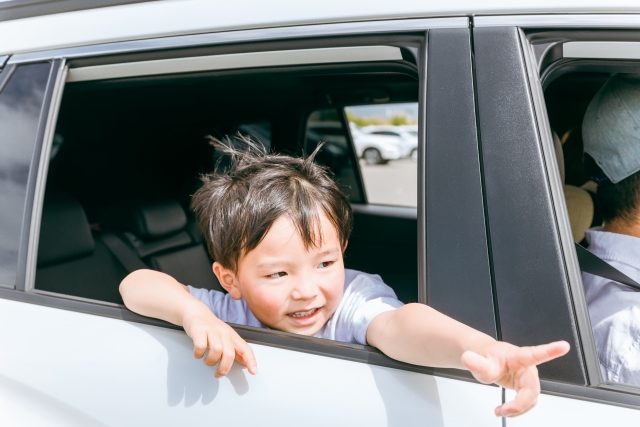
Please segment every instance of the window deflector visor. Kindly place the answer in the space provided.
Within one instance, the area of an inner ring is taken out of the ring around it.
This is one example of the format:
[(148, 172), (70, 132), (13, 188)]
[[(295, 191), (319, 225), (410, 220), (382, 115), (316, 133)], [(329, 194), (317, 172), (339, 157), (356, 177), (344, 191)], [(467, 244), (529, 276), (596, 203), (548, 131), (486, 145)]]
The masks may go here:
[(392, 61), (402, 61), (402, 54), (400, 48), (389, 46), (364, 46), (362, 47), (350, 47), (294, 50), (244, 53), (147, 61), (74, 68), (70, 68), (67, 77), (67, 82), (74, 82), (167, 74), (219, 70), (279, 66), (353, 62)]
[(574, 42), (567, 42), (563, 44), (563, 58), (579, 58), (602, 59), (617, 59), (640, 60), (640, 42), (602, 41), (604, 42), (594, 41), (578, 41)]

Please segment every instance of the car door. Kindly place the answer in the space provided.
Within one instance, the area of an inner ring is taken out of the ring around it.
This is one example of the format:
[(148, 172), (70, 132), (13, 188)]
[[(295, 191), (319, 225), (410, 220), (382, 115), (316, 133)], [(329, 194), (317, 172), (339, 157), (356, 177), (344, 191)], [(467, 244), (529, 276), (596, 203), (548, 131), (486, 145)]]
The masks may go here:
[[(567, 30), (563, 33), (562, 28), (588, 26), (606, 27), (613, 22), (604, 16), (577, 17), (573, 16), (538, 17), (480, 18), (475, 21), (474, 46), (479, 126), (481, 137), (483, 176), (492, 259), (492, 266), (500, 333), (504, 340), (520, 345), (537, 344), (562, 339), (571, 343), (571, 350), (567, 355), (539, 367), (543, 390), (536, 410), (519, 418), (507, 421), (507, 425), (563, 425), (567, 423), (594, 426), (607, 422), (631, 424), (640, 420), (638, 390), (603, 383), (593, 337), (571, 230), (545, 104), (540, 74), (544, 71), (545, 62), (559, 59), (551, 48), (573, 36), (590, 38), (582, 31)], [(604, 30), (598, 36), (608, 38), (614, 34)]]
[[(177, 425), (206, 422), (243, 425), (265, 424), (346, 425), (501, 425), (492, 410), (502, 401), (499, 387), (478, 384), (462, 372), (414, 366), (392, 360), (371, 347), (336, 342), (247, 327), (233, 326), (254, 347), (260, 374), (253, 376), (236, 364), (226, 378), (214, 379), (212, 368), (193, 358), (191, 341), (179, 327), (137, 315), (116, 304), (34, 289), (38, 241), (48, 163), (54, 143), (54, 129), (68, 69), (65, 62), (68, 58), (97, 57), (103, 54), (168, 47), (231, 43), (237, 34), (219, 33), (182, 38), (135, 42), (11, 56), (1, 75), (0, 105), (21, 106), (8, 101), (14, 83), (22, 79), (27, 83), (30, 109), (24, 121), (0, 120), (0, 128), (10, 137), (0, 140), (3, 148), (21, 146), (19, 160), (0, 163), (4, 179), (18, 181), (16, 194), (3, 193), (15, 207), (0, 226), (12, 234), (2, 261), (3, 277), (0, 292), (0, 419), (4, 425), (64, 425), (68, 426)], [(420, 71), (420, 148), (417, 189), (418, 301), (429, 303), (494, 336), (496, 326), (491, 288), (475, 123), (468, 20), (461, 18), (411, 21), (385, 21), (381, 33), (410, 34), (419, 41), (414, 48)], [(281, 40), (278, 50), (286, 50), (298, 37), (312, 37), (314, 47), (322, 46), (324, 34), (376, 35), (376, 22), (364, 26), (341, 24), (325, 26), (318, 32), (308, 27), (289, 27), (284, 34), (278, 30), (243, 31), (237, 41)], [(26, 148), (10, 133), (24, 125)], [(460, 202), (464, 211), (450, 219), (442, 208), (457, 209)], [(33, 75), (23, 72), (44, 62), (45, 70)], [(459, 173), (442, 165), (462, 161)], [(459, 144), (447, 148), (450, 137), (459, 137)], [(455, 96), (443, 97), (443, 86), (452, 90)], [(475, 237), (471, 245), (459, 245), (471, 235)], [(361, 210), (379, 212), (366, 204)], [(446, 108), (452, 108), (451, 115), (441, 116)], [(461, 125), (450, 130), (451, 120)], [(427, 85), (426, 75), (434, 73)], [(445, 55), (452, 48), (456, 55)]]

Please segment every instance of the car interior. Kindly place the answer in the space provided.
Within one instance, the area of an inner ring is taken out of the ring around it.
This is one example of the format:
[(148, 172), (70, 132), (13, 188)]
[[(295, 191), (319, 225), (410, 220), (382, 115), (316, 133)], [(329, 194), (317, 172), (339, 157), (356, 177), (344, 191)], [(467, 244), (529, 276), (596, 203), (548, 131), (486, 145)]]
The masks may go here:
[[(189, 207), (190, 197), (200, 184), (200, 175), (225, 167), (226, 159), (214, 150), (207, 136), (218, 138), (239, 133), (250, 137), (272, 151), (306, 156), (322, 141), (327, 141), (316, 160), (330, 168), (354, 205), (367, 204), (343, 108), (353, 105), (418, 102), (418, 71), (409, 54), (401, 61), (348, 64), (332, 64), (198, 72), (66, 83), (53, 142), (42, 215), (35, 283), (35, 291), (114, 304), (123, 304), (117, 286), (129, 272), (145, 267), (168, 273), (182, 283), (204, 288), (222, 290), (211, 269), (211, 258)], [(379, 274), (404, 303), (418, 301), (417, 258), (417, 219), (356, 209), (353, 231), (345, 255), (345, 267)]]
[(553, 136), (556, 155), (561, 178), (563, 180), (565, 197), (574, 241), (586, 247), (585, 232), (589, 228), (602, 225), (603, 220), (597, 196), (597, 186), (587, 175), (583, 162), (582, 120), (589, 104), (600, 88), (605, 84), (611, 73), (605, 72), (572, 72), (563, 75), (550, 82), (545, 90), (545, 101)]

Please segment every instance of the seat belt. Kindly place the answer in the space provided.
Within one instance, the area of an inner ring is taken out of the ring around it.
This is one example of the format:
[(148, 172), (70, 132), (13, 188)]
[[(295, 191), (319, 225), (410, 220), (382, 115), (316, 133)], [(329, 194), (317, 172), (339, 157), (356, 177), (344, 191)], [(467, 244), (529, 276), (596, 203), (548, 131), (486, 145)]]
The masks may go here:
[(575, 245), (580, 267), (582, 271), (590, 274), (608, 279), (628, 286), (637, 290), (640, 290), (640, 284), (636, 282), (612, 266), (577, 243)]
[(122, 265), (128, 273), (141, 269), (148, 269), (149, 267), (144, 263), (142, 261), (134, 251), (119, 238), (115, 235), (111, 233), (105, 233), (99, 236), (111, 252)]

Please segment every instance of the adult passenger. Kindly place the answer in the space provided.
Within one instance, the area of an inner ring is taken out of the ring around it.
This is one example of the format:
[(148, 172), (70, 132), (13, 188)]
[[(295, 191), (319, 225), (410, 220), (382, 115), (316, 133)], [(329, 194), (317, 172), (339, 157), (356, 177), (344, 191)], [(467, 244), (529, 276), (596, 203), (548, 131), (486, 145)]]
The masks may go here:
[[(634, 280), (640, 283), (640, 75), (619, 74), (611, 77), (591, 101), (584, 118), (582, 127), (586, 170), (598, 186), (597, 194), (602, 206), (604, 225), (585, 232), (589, 250)], [(604, 380), (640, 386), (640, 291), (607, 279), (583, 273), (585, 292)]]

